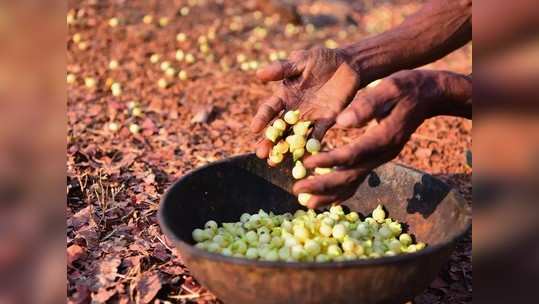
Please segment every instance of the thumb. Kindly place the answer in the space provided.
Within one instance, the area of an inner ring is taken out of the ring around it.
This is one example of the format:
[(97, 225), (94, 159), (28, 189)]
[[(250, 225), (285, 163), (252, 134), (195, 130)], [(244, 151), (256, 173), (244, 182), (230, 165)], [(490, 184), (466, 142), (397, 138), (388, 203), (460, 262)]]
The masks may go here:
[(361, 127), (365, 125), (373, 119), (379, 120), (387, 116), (392, 109), (396, 101), (396, 97), (392, 90), (386, 90), (381, 86), (358, 93), (349, 106), (338, 116), (336, 121), (339, 126), (347, 128), (356, 127)]
[(265, 82), (270, 81), (276, 81), (301, 75), (305, 65), (301, 62), (296, 62), (288, 60), (281, 61), (275, 62), (257, 71), (256, 76), (260, 80)]

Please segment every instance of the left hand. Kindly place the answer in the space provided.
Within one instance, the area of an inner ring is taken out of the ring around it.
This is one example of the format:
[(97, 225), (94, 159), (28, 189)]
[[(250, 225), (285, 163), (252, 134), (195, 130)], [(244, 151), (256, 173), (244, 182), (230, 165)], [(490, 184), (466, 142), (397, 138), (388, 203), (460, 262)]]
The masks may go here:
[(313, 195), (308, 203), (308, 207), (315, 208), (328, 204), (342, 201), (352, 196), (370, 171), (378, 166), (395, 158), (400, 152), (412, 134), (422, 123), (426, 119), (440, 113), (439, 109), (446, 109), (453, 95), (452, 89), (463, 89), (454, 85), (459, 83), (460, 79), (455, 79), (463, 76), (448, 72), (444, 72), (421, 70), (400, 71), (381, 81), (376, 87), (368, 88), (356, 95), (350, 106), (337, 117), (337, 125), (344, 127), (361, 127), (373, 119), (377, 120), (379, 124), (369, 129), (355, 142), (346, 146), (311, 156), (304, 160), (304, 166), (309, 169), (320, 167), (338, 167), (334, 172), (302, 180), (296, 183), (293, 188), (294, 193), (309, 193)]

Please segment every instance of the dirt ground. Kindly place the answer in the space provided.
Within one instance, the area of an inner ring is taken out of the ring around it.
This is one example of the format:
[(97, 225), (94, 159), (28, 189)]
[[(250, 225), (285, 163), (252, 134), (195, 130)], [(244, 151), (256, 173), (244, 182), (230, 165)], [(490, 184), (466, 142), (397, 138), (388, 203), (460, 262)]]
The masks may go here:
[[(339, 46), (385, 30), (397, 24), (421, 5), (421, 1), (351, 1), (354, 5), (332, 1), (297, 1), (299, 14), (311, 25), (287, 26), (287, 13), (280, 12), (279, 20), (265, 7), (257, 7), (252, 0), (144, 1), (90, 1), (68, 1), (67, 73), (75, 75), (67, 89), (68, 121), (67, 152), (67, 291), (69, 303), (109, 302), (122, 303), (219, 303), (211, 293), (199, 286), (157, 224), (156, 213), (161, 195), (168, 185), (188, 171), (206, 163), (233, 155), (252, 151), (257, 138), (247, 127), (259, 103), (271, 94), (271, 85), (264, 85), (253, 78), (255, 68), (291, 51), (319, 45)], [(471, 204), (471, 169), (466, 166), (466, 151), (471, 149), (472, 121), (439, 116), (424, 123), (395, 161), (435, 174), (457, 188)], [(472, 296), (471, 231), (459, 244), (451, 259), (428, 289), (415, 299), (414, 303), (470, 303)], [(468, 45), (428, 67), (466, 73), (471, 73), (472, 47)], [(332, 130), (326, 140), (329, 148), (354, 141), (361, 130)], [(171, 78), (159, 66), (167, 59), (175, 70)], [(109, 87), (114, 82), (121, 83), (121, 94), (113, 95)], [(150, 63), (151, 54), (160, 54), (159, 64)], [(184, 50), (184, 61), (176, 60), (176, 50)], [(161, 78), (168, 80), (168, 88), (159, 88), (158, 83)], [(177, 33), (186, 33), (185, 41), (177, 41)], [(118, 68), (110, 69), (110, 60), (118, 60)], [(180, 70), (187, 72), (187, 80), (177, 77)], [(144, 15), (153, 15), (151, 22), (143, 23)], [(88, 82), (87, 77), (95, 79), (95, 86), (87, 86)], [(186, 62), (187, 54), (192, 54), (194, 62)], [(119, 21), (116, 27), (111, 21), (115, 17)]]

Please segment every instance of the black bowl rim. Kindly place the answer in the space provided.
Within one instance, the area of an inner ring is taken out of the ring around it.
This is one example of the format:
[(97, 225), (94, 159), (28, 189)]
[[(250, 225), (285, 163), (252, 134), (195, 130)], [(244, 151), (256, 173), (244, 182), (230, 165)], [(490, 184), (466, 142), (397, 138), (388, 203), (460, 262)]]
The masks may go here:
[[(268, 261), (254, 260), (213, 253), (200, 249), (182, 240), (175, 235), (169, 227), (164, 217), (163, 213), (164, 205), (171, 191), (185, 179), (199, 171), (211, 166), (217, 165), (234, 160), (254, 156), (254, 153), (246, 153), (209, 163), (192, 170), (181, 177), (168, 187), (161, 199), (158, 214), (158, 219), (160, 226), (163, 231), (180, 249), (180, 255), (182, 250), (187, 250), (192, 254), (205, 259), (220, 262), (224, 262), (238, 265), (271, 268), (315, 269), (323, 269), (334, 268), (338, 269), (363, 267), (392, 264), (397, 264), (427, 256), (445, 249), (455, 244), (457, 240), (464, 236), (471, 227), (472, 223), (470, 207), (468, 207), (464, 200), (455, 189), (451, 188), (448, 194), (452, 193), (459, 204), (461, 204), (467, 211), (468, 222), (465, 228), (448, 241), (434, 245), (428, 245), (423, 249), (413, 253), (369, 259), (361, 259), (344, 261), (314, 262), (300, 262)], [(392, 165), (401, 167), (412, 171), (419, 174), (426, 174), (439, 181), (439, 179), (429, 174), (413, 168), (392, 162)]]

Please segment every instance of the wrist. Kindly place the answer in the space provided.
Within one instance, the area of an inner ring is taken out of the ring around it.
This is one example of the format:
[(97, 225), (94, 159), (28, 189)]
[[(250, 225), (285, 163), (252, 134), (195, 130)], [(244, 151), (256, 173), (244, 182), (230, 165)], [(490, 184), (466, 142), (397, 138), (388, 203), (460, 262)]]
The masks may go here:
[(382, 78), (376, 76), (377, 72), (377, 67), (373, 64), (372, 55), (370, 55), (366, 52), (358, 45), (352, 45), (342, 48), (341, 50), (344, 55), (346, 61), (359, 76), (359, 87), (362, 88), (366, 86), (370, 83), (377, 79)]
[[(386, 77), (400, 70), (408, 68), (407, 58), (404, 54), (409, 53), (405, 41), (413, 40), (410, 36), (410, 31), (403, 27), (399, 26), (382, 34), (366, 38), (356, 43), (343, 47), (342, 50), (349, 63), (361, 77), (361, 88), (374, 81)], [(416, 36), (414, 39), (419, 43)]]
[(472, 106), (472, 81), (471, 77), (446, 71), (437, 72), (437, 82), (440, 94), (439, 102), (436, 103), (433, 115), (447, 115), (471, 118)]
[(362, 88), (374, 81), (390, 74), (385, 75), (382, 71), (384, 68), (382, 63), (387, 61), (382, 57), (383, 55), (379, 53), (381, 48), (372, 47), (361, 42), (347, 46), (340, 49), (345, 58), (346, 61), (360, 77), (360, 88)]

